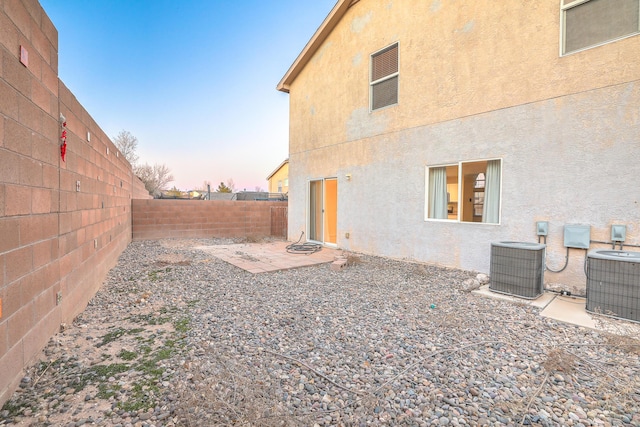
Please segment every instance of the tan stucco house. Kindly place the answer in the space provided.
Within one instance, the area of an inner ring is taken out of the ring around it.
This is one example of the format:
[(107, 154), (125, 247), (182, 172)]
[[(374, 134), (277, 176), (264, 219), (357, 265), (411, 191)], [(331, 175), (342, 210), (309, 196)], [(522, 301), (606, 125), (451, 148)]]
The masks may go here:
[(280, 193), (284, 194), (288, 193), (289, 185), (289, 159), (285, 159), (284, 161), (280, 163), (276, 169), (267, 177), (268, 185), (268, 191), (271, 193)]
[[(339, 0), (276, 87), (290, 96), (289, 199), (289, 236), (305, 232), (306, 239), (355, 251), (431, 263), (489, 273), (491, 242), (510, 241), (539, 242), (538, 222), (546, 223), (546, 264), (552, 271), (545, 272), (545, 283), (585, 289), (584, 261), (589, 249), (611, 248), (611, 226), (626, 226), (625, 248), (640, 247), (640, 56), (639, 0), (444, 1), (440, 0)], [(587, 248), (566, 247), (566, 225), (587, 226)]]

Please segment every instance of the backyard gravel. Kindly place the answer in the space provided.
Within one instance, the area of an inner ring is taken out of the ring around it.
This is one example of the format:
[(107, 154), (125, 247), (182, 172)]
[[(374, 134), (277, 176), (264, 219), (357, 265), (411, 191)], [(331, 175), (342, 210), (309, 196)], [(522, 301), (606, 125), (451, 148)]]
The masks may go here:
[(601, 320), (622, 335), (606, 333), (554, 321), (540, 316), (538, 307), (479, 296), (469, 291), (478, 286), (476, 273), (362, 255), (349, 255), (350, 265), (341, 271), (332, 271), (329, 264), (255, 275), (224, 262), (196, 247), (234, 243), (223, 238), (132, 242), (84, 312), (52, 338), (36, 363), (28, 369), (18, 390), (0, 412), (0, 425), (111, 426), (472, 426), (491, 425), (580, 426), (640, 426), (640, 342), (623, 321)]

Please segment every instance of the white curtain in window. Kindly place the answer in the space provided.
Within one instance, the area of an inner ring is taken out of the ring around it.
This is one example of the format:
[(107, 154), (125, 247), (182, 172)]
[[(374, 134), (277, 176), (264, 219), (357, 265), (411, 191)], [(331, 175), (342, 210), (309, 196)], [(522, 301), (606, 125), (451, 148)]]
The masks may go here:
[(448, 203), (447, 196), (447, 184), (446, 167), (429, 168), (429, 218), (440, 219), (448, 219), (447, 205)]
[(485, 189), (485, 195), (482, 221), (486, 223), (499, 223), (500, 193), (501, 160), (492, 160), (487, 162)]

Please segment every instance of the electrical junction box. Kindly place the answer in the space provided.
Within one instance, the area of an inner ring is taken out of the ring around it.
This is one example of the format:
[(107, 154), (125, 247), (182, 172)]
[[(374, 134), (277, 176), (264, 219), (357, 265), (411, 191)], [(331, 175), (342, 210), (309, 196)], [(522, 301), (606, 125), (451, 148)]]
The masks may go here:
[(548, 234), (548, 222), (546, 221), (540, 221), (536, 222), (536, 232), (538, 236), (547, 236)]
[(590, 225), (568, 224), (564, 226), (564, 247), (570, 248), (589, 249), (590, 243)]
[(626, 226), (624, 225), (612, 225), (611, 230), (611, 238), (612, 242), (624, 242), (626, 238)]

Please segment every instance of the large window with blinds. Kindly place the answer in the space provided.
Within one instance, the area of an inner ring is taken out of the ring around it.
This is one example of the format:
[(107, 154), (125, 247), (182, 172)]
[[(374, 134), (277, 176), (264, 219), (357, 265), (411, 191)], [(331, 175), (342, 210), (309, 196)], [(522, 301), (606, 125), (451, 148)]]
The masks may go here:
[(398, 55), (398, 44), (396, 43), (371, 55), (370, 84), (370, 109), (372, 111), (398, 103), (399, 66)]
[(640, 33), (640, 0), (562, 0), (561, 12), (562, 18), (561, 53), (566, 54), (602, 44)]

